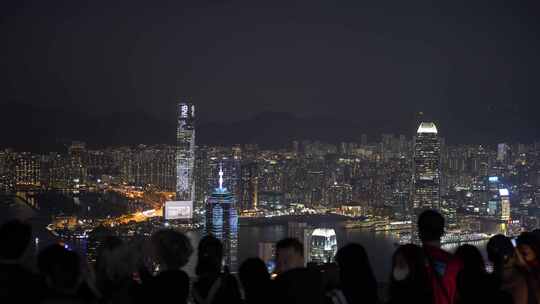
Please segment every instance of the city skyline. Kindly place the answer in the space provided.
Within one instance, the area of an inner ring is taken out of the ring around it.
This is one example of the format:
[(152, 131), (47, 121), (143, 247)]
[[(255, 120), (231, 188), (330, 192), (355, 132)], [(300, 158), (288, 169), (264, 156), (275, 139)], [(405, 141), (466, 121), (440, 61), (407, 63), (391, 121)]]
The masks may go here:
[[(18, 115), (7, 114), (0, 124), (4, 136), (0, 138), (0, 149), (13, 148), (17, 150), (34, 152), (63, 151), (74, 141), (84, 141), (89, 147), (101, 148), (109, 146), (135, 146), (141, 144), (153, 145), (164, 144), (173, 145), (176, 141), (176, 114), (177, 108), (170, 106), (170, 115), (163, 119), (156, 119), (141, 112), (123, 113), (113, 113), (106, 117), (87, 117), (81, 114), (64, 109), (46, 110), (41, 109), (33, 112), (34, 106), (16, 105)], [(230, 123), (201, 121), (204, 114), (200, 110), (196, 124), (198, 131), (197, 141), (199, 145), (219, 145), (250, 144), (255, 143), (268, 148), (286, 148), (294, 140), (318, 140), (331, 143), (348, 142), (362, 143), (364, 139), (370, 143), (379, 142), (384, 134), (402, 135), (411, 138), (416, 132), (419, 113), (412, 113), (408, 116), (404, 115), (406, 122), (398, 123), (394, 121), (379, 125), (354, 122), (323, 117), (300, 117), (294, 114), (281, 112), (264, 112), (249, 119)], [(425, 121), (433, 121), (445, 130), (441, 135), (450, 145), (469, 144), (496, 145), (502, 143), (533, 143), (539, 140), (540, 136), (530, 136), (526, 134), (514, 135), (504, 132), (489, 131), (490, 126), (486, 125), (478, 132), (464, 129), (463, 125), (456, 128), (450, 128), (436, 120), (428, 113), (423, 113)], [(30, 124), (15, 118), (23, 113), (34, 123)], [(18, 125), (17, 132), (12, 129), (12, 125)], [(63, 120), (62, 115), (68, 113), (67, 119)]]
[[(224, 146), (195, 145), (195, 105), (188, 99), (182, 99), (176, 104), (176, 145), (142, 145), (94, 149), (79, 141), (70, 142), (66, 153), (51, 152), (44, 154), (0, 150), (0, 193), (20, 200), (28, 206), (42, 212), (52, 222), (45, 228), (62, 239), (92, 238), (104, 229), (111, 229), (126, 239), (167, 227), (198, 231), (200, 237), (211, 233), (224, 243), (224, 263), (234, 272), (245, 253), (241, 253), (239, 235), (242, 226), (281, 225), (286, 221), (289, 235), (300, 236), (309, 262), (322, 264), (331, 261), (338, 247), (338, 237), (333, 225), (340, 221), (345, 229), (361, 229), (373, 232), (387, 231), (400, 244), (418, 241), (413, 224), (422, 210), (433, 209), (440, 211), (447, 219), (447, 232), (442, 240), (444, 246), (465, 242), (482, 242), (495, 232), (512, 236), (524, 229), (531, 229), (539, 225), (540, 197), (540, 142), (529, 144), (500, 143), (490, 147), (479, 145), (448, 145), (440, 133), (445, 132), (433, 122), (425, 121), (425, 116), (419, 115), (415, 137), (384, 133), (373, 143), (365, 133), (360, 136), (360, 142), (341, 142), (337, 144), (306, 140), (294, 141), (285, 149), (262, 149), (256, 144)], [(250, 250), (265, 248), (259, 255), (266, 258), (273, 251), (264, 234), (255, 234)], [(190, 206), (189, 218), (173, 218), (168, 211), (175, 204)], [(93, 261), (95, 253), (92, 248), (84, 249), (89, 261)], [(51, 206), (52, 201), (63, 202), (58, 206)]]

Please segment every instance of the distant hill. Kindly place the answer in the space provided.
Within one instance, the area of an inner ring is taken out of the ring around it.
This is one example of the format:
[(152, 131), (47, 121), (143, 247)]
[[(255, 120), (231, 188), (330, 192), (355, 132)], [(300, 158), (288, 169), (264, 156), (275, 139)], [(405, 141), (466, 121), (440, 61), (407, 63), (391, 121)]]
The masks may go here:
[[(141, 111), (114, 113), (101, 116), (88, 116), (80, 112), (56, 108), (50, 108), (21, 104), (3, 105), (0, 117), (0, 147), (15, 147), (22, 150), (55, 151), (63, 149), (64, 145), (74, 140), (82, 140), (93, 146), (123, 145), (164, 143), (171, 144), (175, 143), (176, 122), (171, 119), (158, 119)], [(370, 130), (363, 130), (360, 125), (346, 121), (323, 117), (299, 118), (292, 114), (280, 112), (263, 112), (250, 119), (231, 123), (212, 123), (198, 122), (196, 128), (197, 144), (227, 145), (237, 143), (256, 143), (268, 147), (280, 147), (288, 145), (295, 139), (317, 139), (330, 142), (359, 140), (362, 133)]]
[[(82, 140), (94, 147), (141, 144), (175, 144), (176, 123), (173, 115), (160, 119), (148, 114), (142, 110), (135, 109), (98, 116), (91, 116), (78, 111), (16, 103), (9, 103), (0, 106), (0, 148), (13, 147), (19, 150), (36, 151), (61, 151), (71, 140)], [(226, 145), (238, 143), (257, 143), (264, 147), (282, 147), (289, 146), (293, 140), (309, 139), (329, 142), (352, 141), (359, 141), (362, 134), (368, 134), (369, 141), (379, 141), (381, 133), (403, 134), (410, 138), (415, 130), (413, 115), (389, 111), (384, 118), (360, 118), (355, 122), (329, 117), (300, 117), (290, 113), (278, 112), (264, 112), (245, 120), (229, 123), (197, 121), (196, 129), (197, 143), (203, 145)], [(506, 141), (513, 142), (519, 141), (526, 142), (538, 136), (539, 129), (504, 113), (490, 112), (493, 122), (489, 124), (480, 124), (470, 112), (458, 116), (454, 113), (436, 120), (441, 134), (451, 143), (494, 143)], [(463, 119), (456, 124), (456, 117)], [(453, 124), (453, 128), (446, 127)]]
[(88, 116), (80, 112), (57, 108), (50, 108), (21, 104), (10, 104), (1, 106), (0, 123), (0, 147), (16, 147), (17, 149), (37, 151), (60, 151), (65, 144), (75, 140), (81, 140), (96, 146), (144, 143), (158, 143), (173, 142), (175, 129), (174, 122), (168, 123), (159, 120), (141, 111), (136, 111), (117, 113), (112, 113), (102, 116)]

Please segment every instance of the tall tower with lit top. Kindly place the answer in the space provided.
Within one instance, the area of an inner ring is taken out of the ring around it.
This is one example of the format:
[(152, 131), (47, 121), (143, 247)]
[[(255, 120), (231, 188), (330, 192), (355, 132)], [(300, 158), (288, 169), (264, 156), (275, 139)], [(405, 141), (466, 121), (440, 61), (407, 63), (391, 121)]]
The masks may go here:
[(440, 161), (441, 157), (440, 150), (440, 144), (437, 127), (433, 122), (422, 122), (418, 128), (415, 140), (414, 145), (413, 196), (412, 206), (414, 210), (419, 211), (427, 209), (440, 209), (440, 180), (441, 176), (440, 167)]
[(220, 164), (218, 186), (208, 198), (205, 207), (205, 234), (210, 234), (222, 241), (224, 256), (224, 265), (228, 266), (231, 271), (236, 271), (238, 255), (238, 216), (234, 196), (227, 188), (223, 186), (223, 178), (224, 174), (222, 166)]
[(178, 112), (177, 115), (178, 119), (177, 124), (177, 131), (176, 154), (175, 158), (176, 162), (176, 199), (182, 201), (193, 201), (195, 189), (194, 176), (195, 150), (195, 129), (194, 125), (195, 115), (195, 107), (190, 100), (180, 101), (177, 108)]

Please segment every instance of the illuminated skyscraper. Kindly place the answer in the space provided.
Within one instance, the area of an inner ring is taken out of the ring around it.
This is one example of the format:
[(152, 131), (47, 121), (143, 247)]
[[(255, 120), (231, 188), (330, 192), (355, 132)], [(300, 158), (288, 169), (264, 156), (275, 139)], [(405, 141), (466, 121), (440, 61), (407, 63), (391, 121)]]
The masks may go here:
[(228, 266), (231, 271), (236, 271), (237, 267), (238, 235), (238, 217), (233, 194), (227, 188), (223, 187), (223, 171), (220, 167), (219, 176), (219, 185), (210, 196), (207, 200), (205, 208), (205, 234), (211, 234), (222, 241), (224, 254), (224, 265)]
[(415, 140), (414, 147), (413, 194), (413, 200), (412, 204), (413, 210), (417, 213), (425, 209), (440, 209), (440, 144), (438, 136), (438, 132), (435, 124), (431, 122), (423, 122), (419, 126)]
[(500, 206), (501, 206), (500, 217), (499, 219), (502, 221), (509, 221), (510, 219), (510, 200), (509, 193), (508, 189), (504, 188), (500, 188), (502, 189), (499, 189), (499, 193), (501, 201)]
[(176, 149), (176, 199), (181, 200), (190, 201), (194, 199), (195, 190), (194, 175), (195, 145), (195, 130), (194, 125), (195, 111), (195, 107), (190, 101), (183, 101), (178, 104), (177, 142)]
[(123, 160), (122, 168), (124, 177), (124, 180), (136, 186), (146, 186), (150, 185), (164, 191), (174, 192), (176, 185), (176, 168), (175, 163), (176, 151), (176, 147), (160, 146), (148, 147), (140, 144), (136, 149), (131, 149), (129, 154)]
[(510, 221), (510, 197), (509, 191), (500, 181), (498, 177), (489, 177), (489, 189), (488, 187), (489, 196), (487, 214), (493, 217), (498, 220), (505, 222)]
[(40, 186), (40, 161), (38, 156), (25, 152), (18, 154), (15, 158), (14, 166), (15, 180), (15, 184), (18, 186)]
[(337, 252), (337, 240), (335, 230), (330, 228), (318, 228), (313, 231), (311, 236), (310, 253), (310, 261), (317, 263), (327, 263), (332, 262), (334, 257)]

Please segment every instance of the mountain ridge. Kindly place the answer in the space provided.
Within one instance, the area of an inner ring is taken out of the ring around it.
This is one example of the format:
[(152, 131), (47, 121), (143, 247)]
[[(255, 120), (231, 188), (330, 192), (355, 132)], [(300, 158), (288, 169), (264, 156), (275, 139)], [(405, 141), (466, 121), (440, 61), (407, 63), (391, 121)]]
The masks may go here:
[[(90, 147), (99, 147), (144, 144), (175, 144), (176, 128), (173, 114), (165, 118), (157, 118), (140, 109), (132, 109), (91, 116), (80, 111), (23, 104), (10, 103), (2, 106), (2, 113), (0, 117), (0, 148), (12, 147), (18, 150), (37, 151), (59, 151), (72, 141), (77, 140), (87, 142)], [(262, 147), (273, 148), (290, 146), (293, 140), (309, 139), (335, 143), (343, 141), (354, 141), (359, 142), (362, 134), (367, 134), (370, 142), (379, 141), (381, 133), (389, 133), (398, 136), (403, 133), (409, 139), (415, 131), (414, 120), (401, 113), (391, 113), (384, 119), (370, 118), (357, 121), (350, 121), (328, 116), (301, 117), (289, 112), (266, 111), (257, 114), (250, 118), (233, 122), (216, 122), (200, 120), (196, 121), (196, 140), (198, 145), (223, 145), (257, 143)], [(490, 133), (490, 126), (472, 126), (465, 123), (449, 128), (444, 127), (449, 124), (448, 119), (443, 117), (438, 125), (441, 136), (449, 138), (454, 142), (469, 143), (476, 141), (480, 144), (502, 142), (509, 137), (509, 133), (499, 127), (499, 133), (494, 131)], [(468, 130), (473, 128), (486, 133), (482, 136)]]

